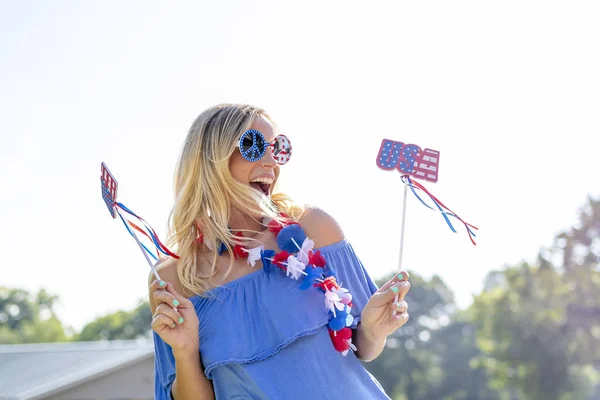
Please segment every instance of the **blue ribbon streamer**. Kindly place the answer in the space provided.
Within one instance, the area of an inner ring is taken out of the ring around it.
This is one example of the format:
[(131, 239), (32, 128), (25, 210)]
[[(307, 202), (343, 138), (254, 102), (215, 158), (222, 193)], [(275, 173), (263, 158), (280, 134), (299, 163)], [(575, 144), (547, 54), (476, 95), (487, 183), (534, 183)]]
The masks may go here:
[[(449, 214), (455, 217), (454, 214), (444, 211), (442, 207), (430, 196), (429, 196), (432, 201), (436, 206), (441, 213), (451, 230), (455, 233), (458, 233), (455, 229), (447, 216), (447, 214)], [(413, 193), (418, 199), (419, 201), (427, 207), (435, 211), (435, 209), (424, 202), (421, 198), (417, 193), (412, 183), (411, 179), (407, 176), (405, 176), (408, 182), (408, 184), (410, 188)]]
[[(121, 215), (120, 213), (117, 213), (124, 224), (127, 230), (132, 237), (136, 238), (136, 237), (129, 227), (127, 223)], [(157, 257), (142, 243), (141, 242), (139, 243), (148, 254), (156, 261), (157, 261)]]
[(154, 244), (157, 250), (161, 252), (163, 254), (169, 256), (169, 254), (163, 250), (158, 239), (154, 234), (151, 228), (138, 216), (136, 214), (121, 203), (117, 202), (116, 204), (126, 212), (137, 218), (141, 223), (143, 225)]
[[(453, 213), (445, 210), (431, 195), (427, 193), (431, 200), (435, 205), (438, 210), (440, 211), (446, 222), (450, 228), (454, 233), (458, 233), (447, 216), (451, 216), (457, 219), (462, 223), (466, 225), (465, 226), (470, 235), (476, 238), (476, 235), (467, 224), (463, 222), (460, 218)], [(412, 181), (408, 175), (403, 175), (405, 176), (401, 176), (401, 180), (408, 185), (412, 192), (419, 201), (424, 205), (430, 209), (435, 211), (435, 209), (426, 203), (418, 194), (412, 182)]]

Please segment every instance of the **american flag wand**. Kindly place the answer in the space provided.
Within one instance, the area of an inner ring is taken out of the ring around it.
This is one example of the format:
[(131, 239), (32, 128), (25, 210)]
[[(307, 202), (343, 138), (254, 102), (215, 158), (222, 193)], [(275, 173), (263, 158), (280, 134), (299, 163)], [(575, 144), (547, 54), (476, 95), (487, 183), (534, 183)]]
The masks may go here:
[[(472, 229), (479, 229), (466, 222), (448, 208), (422, 185), (416, 181), (411, 179), (410, 176), (435, 183), (438, 179), (440, 152), (427, 148), (423, 150), (415, 144), (407, 144), (387, 139), (383, 139), (377, 156), (376, 163), (381, 170), (392, 170), (397, 169), (401, 174), (401, 179), (404, 184), (404, 189), (401, 232), (398, 271), (400, 273), (402, 266), (403, 247), (406, 216), (407, 196), (409, 187), (419, 201), (427, 207), (433, 210), (437, 209), (442, 215), (451, 230), (456, 233), (456, 231), (448, 217), (452, 217), (459, 220), (465, 227), (472, 243), (476, 245), (474, 240), (475, 234)], [(421, 191), (428, 195), (436, 208), (429, 205), (417, 194), (417, 190)], [(396, 303), (398, 300), (398, 293), (395, 298)], [(393, 316), (397, 312), (393, 311)]]
[[(102, 197), (111, 215), (115, 220), (118, 216), (125, 226), (130, 235), (134, 238), (138, 246), (142, 252), (154, 275), (158, 280), (162, 280), (155, 269), (155, 264), (151, 261), (151, 257), (156, 262), (161, 253), (175, 258), (179, 258), (176, 254), (172, 253), (158, 238), (158, 236), (152, 227), (143, 219), (117, 200), (118, 183), (103, 161), (101, 164), (101, 181)], [(155, 245), (156, 255), (146, 246), (141, 242), (136, 234), (136, 231), (151, 241)], [(138, 223), (135, 223), (129, 219), (136, 219)]]

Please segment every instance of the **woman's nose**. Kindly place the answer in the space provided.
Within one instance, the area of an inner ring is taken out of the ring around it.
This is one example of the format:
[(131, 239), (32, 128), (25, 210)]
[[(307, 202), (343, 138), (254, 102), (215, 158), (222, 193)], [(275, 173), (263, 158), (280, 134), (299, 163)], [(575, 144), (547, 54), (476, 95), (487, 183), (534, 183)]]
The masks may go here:
[(272, 148), (269, 146), (266, 150), (264, 155), (262, 159), (261, 160), (261, 164), (262, 162), (264, 166), (274, 167), (276, 164), (273, 154)]

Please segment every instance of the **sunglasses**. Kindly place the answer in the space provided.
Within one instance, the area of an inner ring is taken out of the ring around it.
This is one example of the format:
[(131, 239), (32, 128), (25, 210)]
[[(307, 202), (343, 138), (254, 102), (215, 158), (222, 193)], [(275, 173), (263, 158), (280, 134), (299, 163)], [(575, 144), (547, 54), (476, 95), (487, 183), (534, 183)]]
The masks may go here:
[(273, 157), (277, 164), (282, 165), (286, 164), (289, 160), (291, 156), (292, 150), (291, 144), (288, 138), (284, 135), (279, 135), (270, 143), (267, 142), (261, 132), (251, 129), (243, 133), (239, 141), (239, 149), (243, 158), (251, 162), (256, 162), (263, 158), (266, 152), (268, 147), (272, 153)]

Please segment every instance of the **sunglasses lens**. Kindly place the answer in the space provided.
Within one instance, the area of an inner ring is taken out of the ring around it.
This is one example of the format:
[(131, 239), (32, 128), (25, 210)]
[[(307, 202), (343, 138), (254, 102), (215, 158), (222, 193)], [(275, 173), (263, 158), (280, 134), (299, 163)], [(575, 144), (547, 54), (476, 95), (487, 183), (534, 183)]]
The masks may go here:
[(282, 165), (286, 164), (289, 160), (291, 156), (292, 151), (292, 147), (290, 142), (288, 138), (284, 135), (278, 135), (275, 139), (271, 148), (273, 153), (273, 157), (277, 163), (277, 164)]
[(247, 130), (241, 137), (239, 143), (239, 147), (241, 155), (248, 161), (255, 162), (261, 159), (264, 155), (266, 149), (265, 142), (263, 135), (259, 131), (253, 130)]
[(265, 150), (266, 150), (265, 145), (265, 140), (262, 134), (258, 133), (255, 137), (254, 139), (254, 143), (257, 149), (260, 153), (260, 157), (264, 156)]

